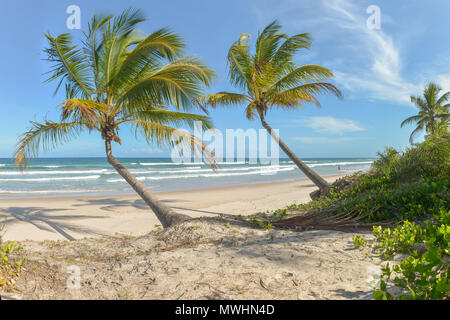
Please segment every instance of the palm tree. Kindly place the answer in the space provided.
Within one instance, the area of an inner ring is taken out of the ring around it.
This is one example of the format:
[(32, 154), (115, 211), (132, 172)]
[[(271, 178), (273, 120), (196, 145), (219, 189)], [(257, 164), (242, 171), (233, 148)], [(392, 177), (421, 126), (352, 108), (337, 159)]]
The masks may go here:
[(411, 96), (411, 102), (414, 103), (419, 110), (418, 114), (407, 118), (401, 123), (401, 127), (407, 124), (415, 123), (416, 127), (410, 135), (410, 143), (413, 144), (414, 137), (425, 128), (427, 133), (432, 136), (436, 134), (439, 128), (446, 127), (448, 124), (450, 104), (444, 104), (450, 99), (450, 92), (447, 92), (439, 97), (439, 94), (443, 89), (434, 83), (429, 83), (424, 90), (423, 97), (419, 96)]
[(214, 107), (218, 105), (239, 105), (243, 103), (247, 104), (245, 112), (248, 119), (254, 119), (258, 116), (263, 126), (271, 135), (290, 159), (297, 165), (300, 170), (318, 186), (321, 191), (325, 191), (329, 188), (327, 182), (298, 158), (273, 130), (265, 120), (268, 111), (275, 107), (289, 110), (301, 107), (305, 102), (320, 105), (315, 95), (328, 92), (342, 98), (341, 92), (333, 85), (323, 81), (333, 76), (332, 71), (317, 65), (307, 65), (299, 66), (292, 61), (296, 53), (301, 49), (309, 49), (312, 41), (310, 35), (306, 33), (295, 35), (290, 37), (280, 32), (281, 26), (275, 21), (270, 24), (257, 36), (255, 53), (251, 53), (246, 40), (249, 36), (242, 33), (239, 40), (233, 43), (228, 53), (228, 61), (229, 77), (231, 84), (246, 92), (244, 93), (222, 92), (200, 96), (197, 102), (201, 105), (205, 104)]
[(205, 128), (211, 128), (209, 117), (185, 112), (192, 104), (193, 99), (202, 92), (202, 87), (209, 85), (214, 73), (196, 57), (181, 57), (185, 45), (179, 36), (164, 28), (147, 35), (137, 32), (136, 25), (145, 19), (140, 11), (128, 9), (115, 18), (111, 16), (94, 16), (88, 26), (81, 49), (72, 44), (72, 37), (68, 34), (62, 34), (56, 37), (46, 34), (49, 46), (44, 50), (52, 67), (47, 81), (57, 80), (58, 84), (55, 93), (64, 85), (67, 99), (58, 106), (61, 112), (61, 121), (31, 122), (31, 128), (21, 136), (15, 150), (16, 165), (22, 169), (26, 166), (27, 158), (36, 156), (41, 148), (46, 150), (67, 142), (85, 130), (99, 132), (105, 143), (105, 150), (108, 161), (152, 209), (164, 228), (185, 220), (189, 217), (177, 213), (162, 203), (113, 156), (111, 142), (122, 144), (119, 134), (120, 127), (128, 126), (138, 135), (143, 136), (148, 143), (172, 146), (181, 143), (187, 147), (197, 147), (210, 160), (214, 160), (213, 155), (198, 139), (182, 130), (177, 130), (173, 126), (193, 126), (195, 121), (200, 121)]

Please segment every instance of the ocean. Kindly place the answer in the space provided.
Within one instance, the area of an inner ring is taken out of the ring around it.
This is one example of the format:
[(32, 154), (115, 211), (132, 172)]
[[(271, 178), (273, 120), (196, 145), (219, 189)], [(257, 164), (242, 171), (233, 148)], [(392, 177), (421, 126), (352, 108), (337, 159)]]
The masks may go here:
[[(41, 158), (31, 160), (27, 170), (21, 172), (16, 169), (12, 159), (0, 159), (0, 198), (23, 198), (73, 196), (93, 196), (131, 194), (135, 193), (107, 162), (105, 158)], [(252, 163), (247, 160), (228, 163), (220, 163), (218, 168), (215, 172), (207, 165), (201, 162), (183, 163), (173, 163), (170, 158), (117, 158), (122, 164), (153, 192), (159, 192), (230, 186), (244, 184), (252, 184), (291, 181), (305, 178), (304, 174), (288, 159), (280, 159), (279, 165)], [(370, 168), (373, 158), (306, 158), (302, 160), (322, 176), (328, 176), (340, 174), (348, 174), (358, 171), (365, 171)]]

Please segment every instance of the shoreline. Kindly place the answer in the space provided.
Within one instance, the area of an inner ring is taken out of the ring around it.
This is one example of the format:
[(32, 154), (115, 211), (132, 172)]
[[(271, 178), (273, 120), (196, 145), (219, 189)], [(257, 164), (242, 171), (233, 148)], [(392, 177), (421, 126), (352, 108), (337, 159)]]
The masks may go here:
[[(159, 222), (148, 206), (135, 194), (116, 196), (79, 196), (0, 199), (0, 219), (6, 219), (6, 226), (3, 237), (6, 240), (73, 240), (88, 237), (95, 237), (121, 235), (140, 236), (158, 228)], [(187, 214), (193, 217), (216, 217), (222, 215), (228, 216), (241, 214), (246, 215), (283, 208), (294, 203), (303, 203), (310, 200), (309, 193), (317, 189), (308, 178), (287, 182), (278, 182), (258, 184), (247, 184), (235, 186), (208, 188), (181, 191), (161, 192), (155, 192), (160, 200), (181, 213)], [(327, 181), (331, 182), (344, 175), (324, 177)]]
[[(132, 197), (137, 194), (130, 187), (128, 191), (117, 192), (112, 190), (107, 192), (98, 191), (100, 192), (92, 191), (88, 192), (68, 191), (61, 191), (61, 193), (51, 192), (47, 193), (43, 192), (28, 192), (18, 193), (20, 192), (8, 193), (4, 193), (0, 192), (0, 201), (17, 200), (25, 200), (48, 199), (71, 199), (83, 197), (84, 198)], [(151, 190), (160, 186), (146, 186), (153, 194), (166, 194), (182, 192), (194, 192), (202, 190), (215, 190), (219, 191), (224, 189), (248, 186), (248, 187), (252, 186), (274, 184), (278, 184), (289, 183), (297, 181), (310, 180), (306, 177), (302, 177), (298, 179), (287, 179), (285, 178), (278, 181), (256, 182), (247, 182), (226, 184), (222, 186), (200, 187), (191, 187), (187, 189), (182, 188), (168, 191), (157, 191)], [(339, 174), (322, 175), (323, 178), (327, 179), (331, 179), (353, 174), (355, 172), (343, 172)], [(128, 186), (128, 183), (123, 185)]]

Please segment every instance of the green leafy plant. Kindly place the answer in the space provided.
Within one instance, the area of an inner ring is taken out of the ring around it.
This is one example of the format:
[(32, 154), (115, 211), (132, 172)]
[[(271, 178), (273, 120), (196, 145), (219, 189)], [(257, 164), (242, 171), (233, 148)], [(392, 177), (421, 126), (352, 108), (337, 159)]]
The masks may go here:
[(356, 248), (366, 247), (367, 243), (361, 236), (357, 235), (356, 235), (352, 238), (355, 249)]
[(253, 226), (256, 226), (255, 227), (267, 230), (269, 230), (273, 228), (273, 226), (271, 222), (258, 220), (256, 219), (254, 219), (250, 222), (252, 222)]
[[(416, 300), (423, 299), (442, 299), (450, 297), (450, 286), (448, 281), (449, 271), (449, 250), (450, 228), (448, 224), (449, 210), (442, 210), (439, 215), (434, 215), (432, 221), (426, 221), (424, 226), (420, 226), (414, 223), (406, 221), (400, 226), (392, 230), (389, 228), (375, 227), (373, 233), (377, 240), (381, 256), (387, 259), (400, 252), (409, 254), (406, 258), (391, 268), (388, 263), (382, 270), (382, 277), (379, 287), (373, 293), (374, 298), (386, 300), (395, 299), (412, 299)], [(397, 296), (387, 288), (389, 283), (401, 289), (403, 293)], [(418, 250), (419, 244), (422, 250)]]
[(10, 289), (11, 282), (21, 271), (24, 260), (23, 256), (17, 258), (16, 256), (22, 251), (22, 247), (15, 241), (10, 241), (3, 243), (0, 237), (0, 287), (5, 286), (9, 286)]

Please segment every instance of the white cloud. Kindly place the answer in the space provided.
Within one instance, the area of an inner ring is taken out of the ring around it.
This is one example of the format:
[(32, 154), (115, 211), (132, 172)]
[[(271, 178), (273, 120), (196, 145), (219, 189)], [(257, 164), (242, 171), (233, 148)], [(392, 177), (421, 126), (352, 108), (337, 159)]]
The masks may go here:
[(441, 86), (443, 90), (441, 93), (442, 94), (450, 91), (450, 74), (442, 74), (444, 75), (439, 75), (435, 78), (437, 79), (436, 82)]
[(310, 128), (317, 132), (322, 133), (342, 134), (346, 132), (353, 132), (364, 131), (365, 129), (359, 126), (355, 121), (346, 119), (339, 119), (331, 117), (313, 117), (304, 121), (305, 126)]
[[(357, 92), (361, 92), (368, 93), (370, 98), (382, 100), (392, 100), (403, 103), (409, 103), (409, 96), (416, 91), (419, 86), (404, 79), (401, 72), (402, 68), (399, 49), (395, 44), (392, 38), (383, 32), (383, 30), (370, 30), (366, 25), (366, 20), (368, 17), (361, 8), (357, 8), (347, 0), (333, 0), (327, 2), (327, 7), (341, 22), (336, 24), (350, 34), (352, 39), (356, 42), (359, 55), (365, 55), (370, 58), (369, 65), (367, 69), (358, 70), (351, 73), (344, 71), (336, 71), (336, 81), (348, 89)], [(383, 22), (383, 12), (382, 14), (382, 24)]]
[(299, 141), (300, 141), (304, 143), (313, 144), (318, 144), (325, 143), (323, 144), (345, 142), (357, 140), (357, 138), (341, 137), (336, 138), (324, 137), (295, 137), (297, 138), (292, 138)]
[[(315, 39), (319, 39), (324, 43), (332, 43), (338, 53), (332, 58), (325, 52), (319, 51), (322, 57), (327, 56), (322, 64), (332, 69), (338, 86), (347, 90), (346, 98), (353, 97), (375, 100), (395, 102), (414, 107), (410, 102), (410, 95), (421, 94), (427, 82), (432, 79), (440, 84), (445, 89), (450, 89), (450, 69), (445, 59), (435, 59), (440, 62), (435, 66), (433, 61), (423, 65), (423, 70), (404, 71), (408, 66), (404, 64), (408, 59), (408, 52), (402, 51), (402, 43), (386, 32), (387, 27), (397, 24), (381, 6), (381, 30), (371, 30), (367, 27), (366, 22), (369, 16), (366, 11), (367, 6), (372, 3), (367, 1), (333, 0), (309, 1), (286, 0), (277, 2), (276, 7), (270, 8), (269, 4), (255, 6), (254, 10), (261, 24), (271, 20), (273, 16), (286, 16), (282, 21), (291, 32), (302, 30), (312, 32)], [(314, 19), (303, 18), (312, 16)]]

